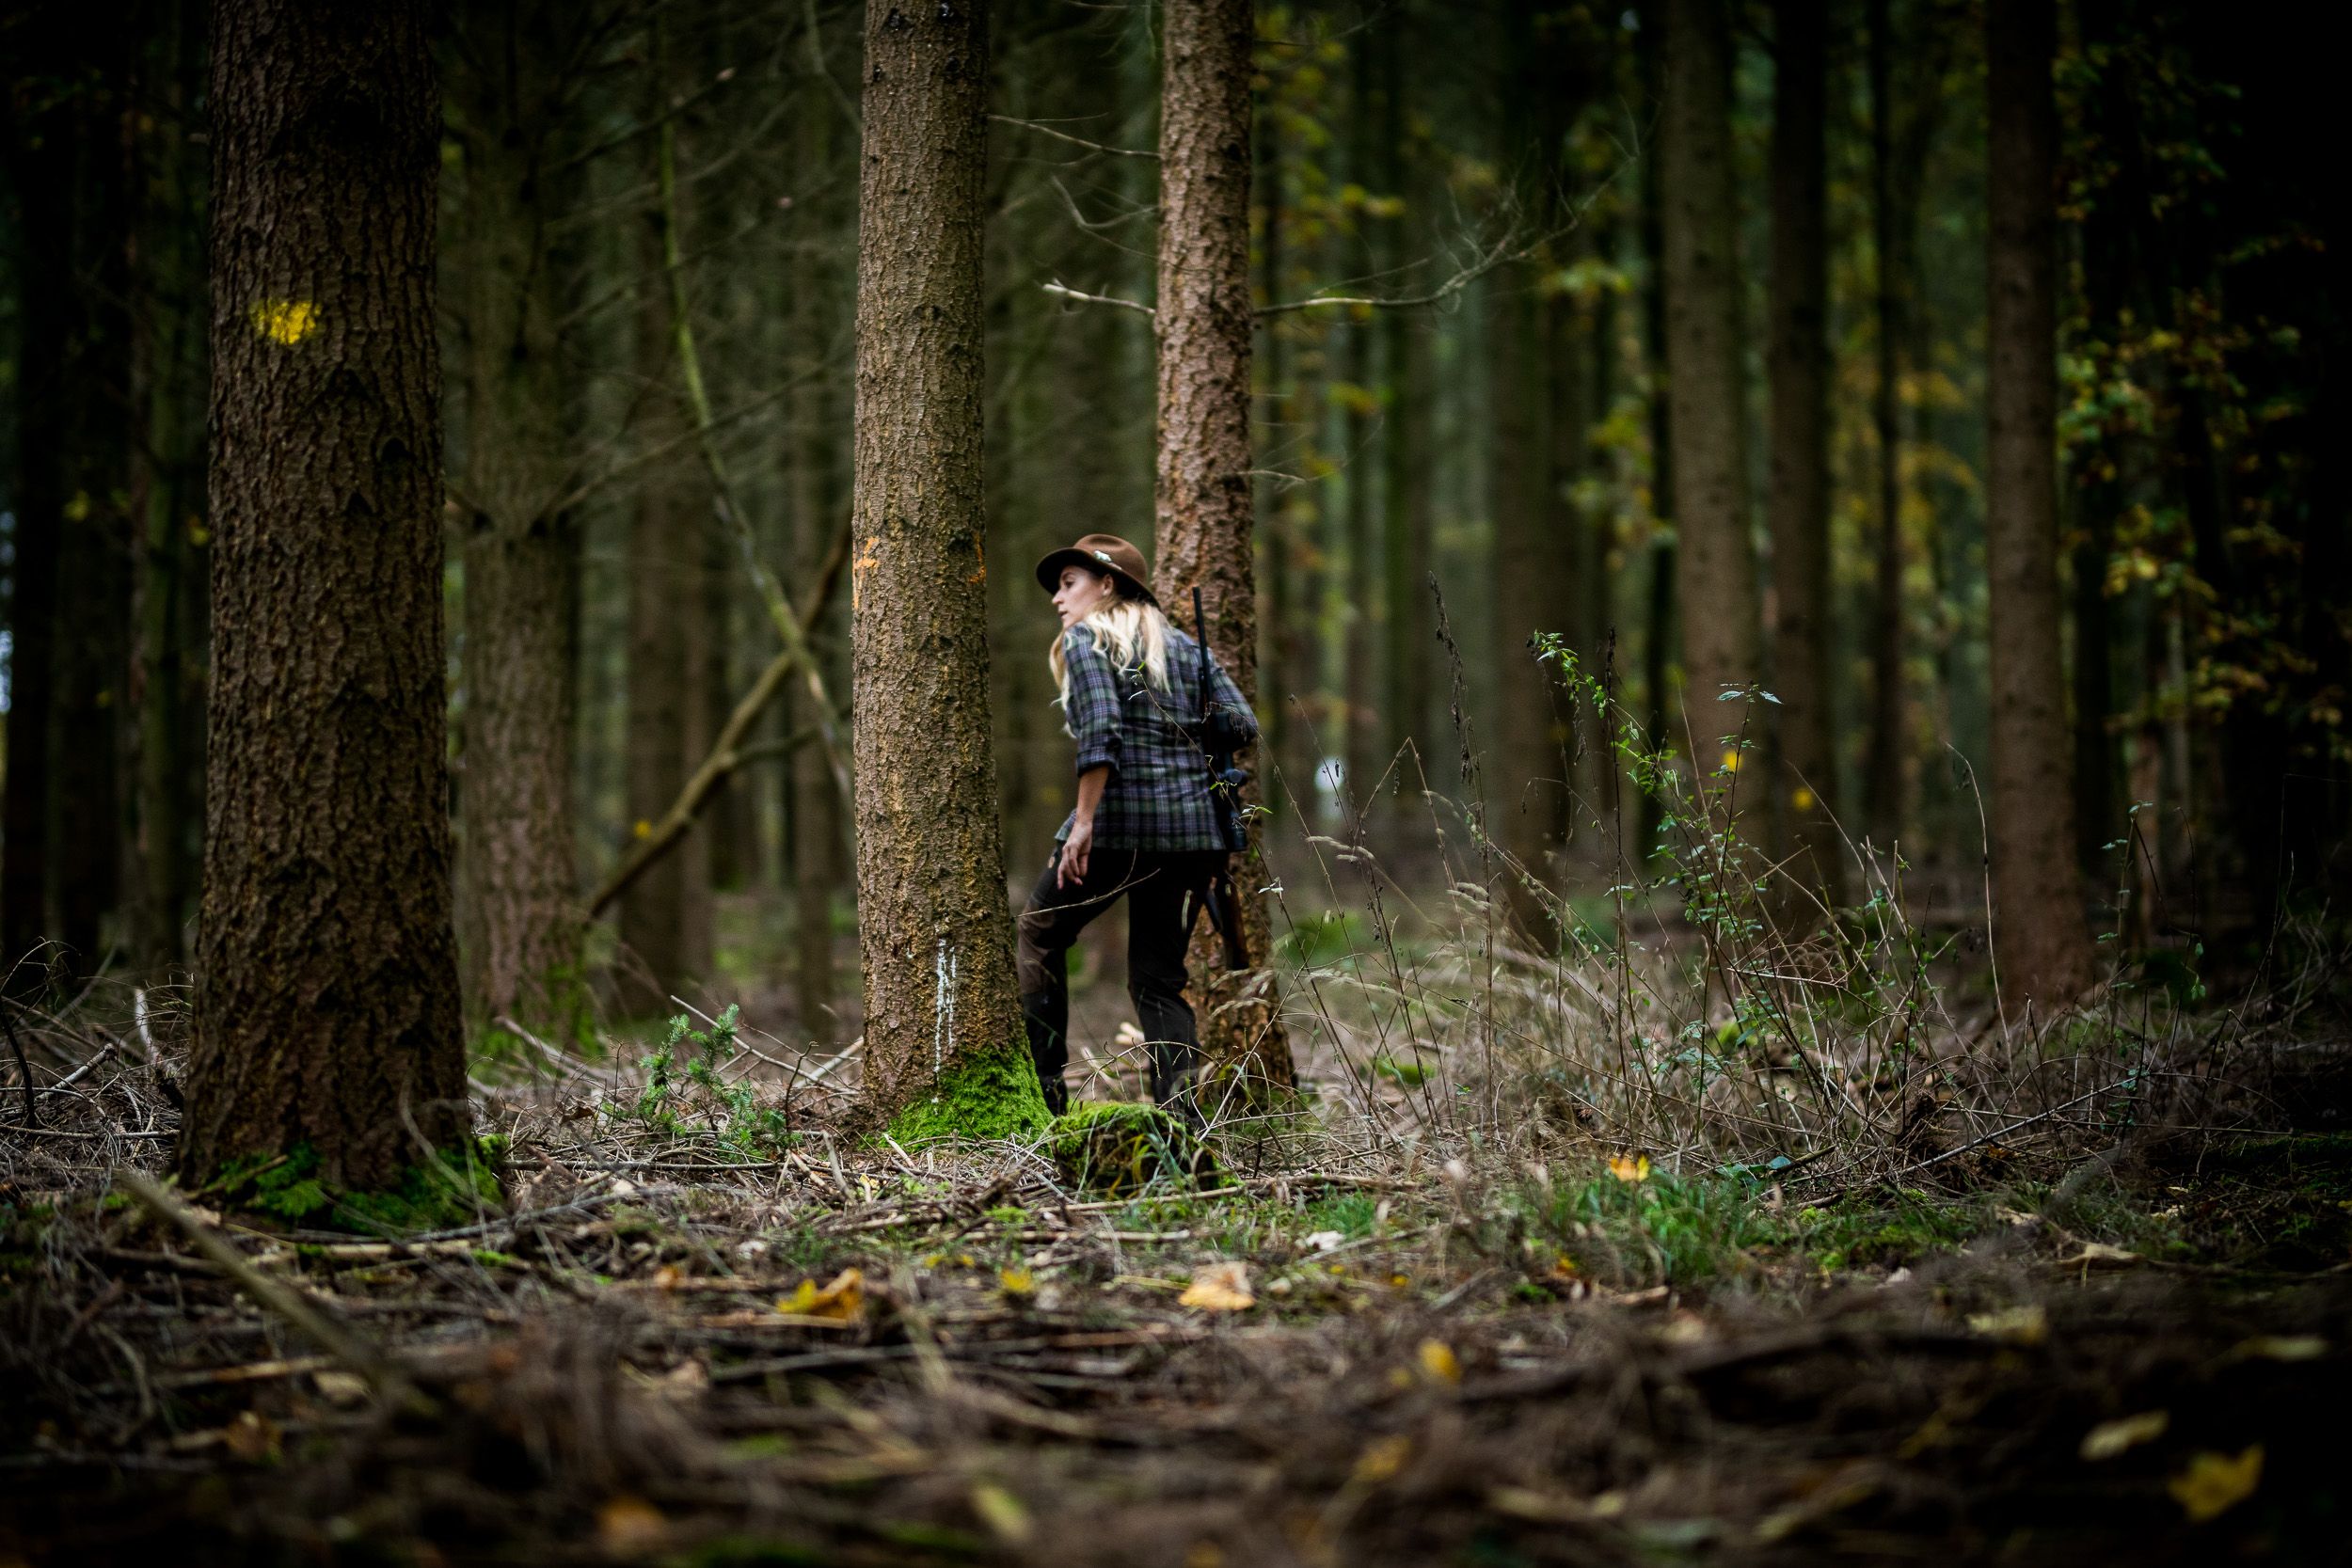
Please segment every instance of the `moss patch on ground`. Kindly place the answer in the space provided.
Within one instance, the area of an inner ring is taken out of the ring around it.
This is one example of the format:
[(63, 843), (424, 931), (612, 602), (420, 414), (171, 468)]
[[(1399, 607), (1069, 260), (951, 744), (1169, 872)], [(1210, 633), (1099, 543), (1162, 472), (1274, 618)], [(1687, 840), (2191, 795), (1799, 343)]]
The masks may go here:
[(305, 1142), (280, 1155), (255, 1157), (230, 1164), (203, 1192), (220, 1201), (266, 1214), (282, 1222), (387, 1235), (458, 1227), (504, 1210), (499, 1174), (505, 1140), (490, 1136), (436, 1153), (431, 1161), (403, 1167), (394, 1185), (379, 1191), (359, 1191), (334, 1186), (323, 1180), (316, 1148)]
[(1068, 1179), (1083, 1190), (1117, 1196), (1138, 1192), (1161, 1180), (1214, 1181), (1217, 1169), (1216, 1160), (1190, 1129), (1176, 1117), (1152, 1104), (1116, 1101), (1083, 1104), (1053, 1122), (1046, 1151)]
[(903, 1144), (959, 1138), (980, 1140), (1036, 1136), (1051, 1120), (1025, 1042), (1009, 1049), (968, 1053), (955, 1061), (936, 1079), (930, 1093), (906, 1105), (889, 1124), (890, 1134)]

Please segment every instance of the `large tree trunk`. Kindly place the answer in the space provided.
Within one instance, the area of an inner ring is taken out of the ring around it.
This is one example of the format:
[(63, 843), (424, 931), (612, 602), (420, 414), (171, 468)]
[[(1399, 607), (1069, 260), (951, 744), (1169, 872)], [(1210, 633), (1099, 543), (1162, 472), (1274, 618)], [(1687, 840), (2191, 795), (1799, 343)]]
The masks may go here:
[(1684, 712), (1700, 778), (1709, 777), (1719, 761), (1719, 739), (1740, 725), (1738, 707), (1717, 702), (1724, 689), (1744, 687), (1761, 678), (1756, 573), (1744, 489), (1741, 353), (1738, 331), (1736, 219), (1729, 117), (1732, 34), (1727, 0), (1669, 0), (1665, 8), (1665, 96), (1659, 134), (1673, 474), (1678, 549), (1677, 565), (1683, 668)]
[(1045, 1114), (1018, 1008), (992, 757), (983, 535), (982, 236), (989, 61), (985, 6), (973, 0), (961, 6), (867, 8), (860, 217), (854, 480), (852, 654), (859, 922), (865, 989), (866, 1110), (905, 1136), (1000, 1135), (1038, 1127)]
[[(22, 223), (16, 310), (19, 337), (14, 404), (16, 473), (10, 574), (9, 707), (7, 716), (5, 804), (0, 806), (0, 976), (20, 991), (37, 987), (45, 973), (39, 947), (48, 931), (53, 838), (52, 735), (56, 713), (59, 558), (69, 495), (64, 415), (74, 309), (72, 276), (73, 188), (79, 146), (86, 138), (78, 105), (69, 97), (9, 125), (9, 161)], [(64, 73), (72, 46), (62, 38), (19, 36), (24, 58)], [(60, 11), (51, 7), (40, 15), (53, 24)]]
[(1891, 72), (1891, 21), (1887, 0), (1872, 0), (1868, 12), (1867, 71), (1871, 123), (1872, 222), (1875, 277), (1875, 363), (1873, 420), (1876, 436), (1876, 568), (1869, 633), (1873, 674), (1865, 776), (1870, 834), (1883, 852), (1898, 842), (1906, 822), (1909, 701), (1905, 674), (1905, 545), (1902, 530), (1902, 443), (1900, 389), (1909, 284), (1906, 268), (1914, 214), (1903, 193), (1916, 184), (1898, 179)]
[(1777, 6), (1775, 97), (1772, 145), (1772, 253), (1770, 295), (1770, 509), (1775, 601), (1773, 690), (1779, 699), (1778, 752), (1783, 777), (1772, 780), (1776, 797), (1785, 802), (1790, 871), (1833, 907), (1842, 898), (1843, 849), (1834, 815), (1837, 767), (1831, 736), (1829, 658), (1829, 529), (1826, 166), (1827, 30), (1824, 0), (1784, 0)]
[[(628, 536), (628, 648), (624, 748), (625, 797), (631, 828), (659, 822), (707, 750), (699, 673), (690, 667), (690, 627), (702, 618), (705, 521), (697, 514), (701, 469), (685, 442), (685, 416), (673, 383), (673, 317), (662, 279), (662, 243), (656, 215), (639, 253), (644, 275), (636, 349), (644, 389), (635, 429), (637, 445), (649, 459), (638, 472)], [(667, 1009), (669, 995), (703, 976), (708, 958), (691, 939), (708, 928), (709, 872), (707, 805), (683, 845), (650, 866), (619, 900), (617, 996), (623, 1010), (638, 1017)]]
[(1489, 653), (1496, 678), (1498, 725), (1488, 774), (1486, 812), (1496, 838), (1516, 867), (1502, 888), (1513, 922), (1540, 950), (1549, 951), (1556, 935), (1547, 895), (1557, 884), (1567, 814), (1554, 666), (1538, 661), (1530, 640), (1538, 631), (1569, 633), (1564, 619), (1572, 586), (1567, 580), (1569, 541), (1558, 531), (1551, 503), (1550, 373), (1545, 348), (1546, 313), (1533, 297), (1534, 266), (1497, 273), (1489, 330), (1493, 604)]
[(452, 95), (464, 152), (466, 410), (463, 468), (453, 477), (468, 507), (462, 522), (463, 620), (459, 906), (469, 1016), (485, 1021), (508, 1013), (566, 1032), (580, 1004), (580, 904), (572, 813), (578, 541), (576, 520), (562, 506), (572, 479), (565, 438), (569, 389), (558, 349), (560, 295), (551, 233), (560, 180), (565, 84), (549, 72), (570, 41), (554, 5), (535, 2), (473, 17)]
[[(822, 747), (803, 743), (787, 762), (788, 832), (795, 922), (794, 985), (801, 1033), (818, 1041), (834, 1039), (833, 903), (842, 878), (843, 801)], [(836, 527), (834, 410), (827, 369), (829, 277), (815, 243), (805, 241), (798, 250), (791, 284), (794, 373), (791, 400), (793, 448), (789, 480), (793, 554), (802, 580), (813, 580)], [(837, 109), (812, 87), (806, 89), (800, 128), (803, 162), (812, 172), (831, 167), (832, 120)], [(806, 695), (797, 689), (787, 692), (787, 728), (817, 721)], [(819, 623), (805, 628), (822, 658), (838, 645)]]
[(190, 671), (200, 667), (190, 610), (200, 582), (201, 562), (183, 520), (199, 510), (204, 392), (198, 352), (203, 325), (196, 308), (203, 276), (198, 231), (201, 162), (185, 141), (190, 97), (200, 78), (199, 7), (176, 3), (162, 8), (165, 24), (142, 60), (138, 97), (159, 112), (129, 127), (136, 253), (129, 280), (132, 349), (129, 516), (133, 533), (130, 683), (127, 698), (135, 736), (130, 760), (131, 863), (126, 880), (126, 940), (135, 966), (160, 973), (183, 958), (194, 884), (195, 773), (200, 703), (189, 701)]
[[(1250, 366), (1253, 323), (1248, 280), (1253, 0), (1198, 0), (1167, 12), (1160, 128), (1161, 209), (1155, 334), (1157, 350), (1156, 592), (1163, 603), (1186, 614), (1194, 587), (1204, 594), (1211, 648), (1248, 698), (1256, 702), (1258, 637), (1252, 546)], [(1266, 884), (1254, 816), (1237, 882), (1240, 923), (1250, 969), (1231, 974), (1206, 921), (1195, 935), (1191, 972), (1207, 1077), (1238, 1076), (1246, 1082), (1287, 1087), (1295, 1078), (1269, 962), (1270, 930), (1266, 908), (1253, 889)], [(1254, 802), (1259, 795), (1254, 768), (1244, 798)], [(1290, 784), (1311, 801), (1311, 779)]]
[(436, 1148), (458, 1144), (469, 1129), (449, 882), (435, 230), (441, 107), (421, 0), (322, 6), (311, 0), (254, 0), (215, 11), (210, 99), (214, 155), (212, 496), (215, 553), (211, 766), (199, 989), (179, 1164), (184, 1177), (206, 1180), (228, 1162), (310, 1146), (327, 1182), (359, 1189), (388, 1186), (420, 1156), (411, 1130)]
[(2057, 127), (2052, 81), (2056, 14), (2039, 0), (1992, 0), (1987, 12), (1989, 147), (1988, 459), (1987, 495), (1992, 726), (1991, 857), (1996, 903), (1995, 951), (2006, 993), (2060, 1005), (2089, 988), (2092, 972), (2075, 853), (2057, 573), (2055, 158)]

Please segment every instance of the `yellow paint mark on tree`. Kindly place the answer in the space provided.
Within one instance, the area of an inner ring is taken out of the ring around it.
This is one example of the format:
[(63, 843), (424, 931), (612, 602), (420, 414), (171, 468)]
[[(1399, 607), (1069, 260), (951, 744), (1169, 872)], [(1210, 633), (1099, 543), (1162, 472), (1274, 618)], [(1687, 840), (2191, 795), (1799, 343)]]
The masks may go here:
[(315, 333), (318, 328), (321, 312), (313, 302), (264, 298), (254, 305), (248, 314), (257, 333), (271, 341), (286, 346), (297, 344)]

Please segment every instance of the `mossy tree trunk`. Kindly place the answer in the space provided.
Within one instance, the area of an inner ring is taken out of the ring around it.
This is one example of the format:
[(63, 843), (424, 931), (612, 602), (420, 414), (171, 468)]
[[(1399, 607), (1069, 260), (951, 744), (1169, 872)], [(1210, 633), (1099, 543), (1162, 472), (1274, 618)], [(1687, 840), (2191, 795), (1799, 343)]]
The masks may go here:
[(866, 1026), (865, 1108), (902, 1136), (1005, 1135), (1041, 1127), (1045, 1113), (1018, 1007), (992, 753), (983, 538), (982, 233), (989, 58), (983, 5), (867, 8), (858, 259), (852, 627), (856, 849)]
[[(1191, 589), (1203, 590), (1211, 648), (1248, 698), (1256, 702), (1258, 630), (1253, 559), (1250, 419), (1252, 315), (1248, 273), (1253, 0), (1197, 0), (1166, 12), (1160, 137), (1161, 209), (1157, 292), (1157, 445), (1155, 593), (1172, 613), (1188, 617)], [(1254, 890), (1265, 884), (1254, 816), (1248, 847), (1237, 860), (1238, 910), (1250, 968), (1237, 974), (1225, 970), (1218, 941), (1203, 920), (1190, 952), (1206, 1077), (1232, 1074), (1287, 1088), (1295, 1080), (1269, 959), (1271, 931), (1266, 908)], [(1303, 800), (1312, 799), (1311, 779), (1290, 781)], [(1246, 800), (1260, 797), (1253, 766)]]
[(441, 591), (439, 370), (435, 333), (435, 208), (441, 108), (421, 0), (323, 5), (311, 0), (254, 0), (215, 11), (210, 93), (214, 163), (211, 514), (216, 533), (208, 816), (196, 1019), (179, 1166), (199, 1180), (241, 1158), (312, 1147), (324, 1180), (342, 1188), (384, 1188), (419, 1157), (409, 1128), (438, 1148), (459, 1143), (469, 1130), (451, 906)]
[(1986, 13), (1989, 124), (1987, 541), (1992, 721), (1991, 858), (1995, 902), (1995, 953), (2005, 993), (2061, 1005), (2090, 987), (2092, 966), (2076, 862), (2070, 742), (2060, 647), (2060, 603), (2058, 579), (2056, 112), (2052, 81), (2056, 24), (2053, 10), (2037, 0), (1993, 0)]

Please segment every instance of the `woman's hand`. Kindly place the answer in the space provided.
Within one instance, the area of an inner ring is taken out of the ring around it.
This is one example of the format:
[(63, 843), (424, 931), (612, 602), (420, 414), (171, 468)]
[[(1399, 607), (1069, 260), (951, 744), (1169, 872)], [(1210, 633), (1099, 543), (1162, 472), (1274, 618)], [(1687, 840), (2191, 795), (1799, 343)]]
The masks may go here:
[(1077, 816), (1073, 819), (1057, 858), (1056, 872), (1056, 886), (1059, 888), (1071, 882), (1084, 882), (1091, 847), (1092, 825), (1090, 817)]
[(1109, 782), (1110, 768), (1106, 764), (1087, 769), (1079, 776), (1076, 805), (1056, 865), (1057, 888), (1084, 880), (1090, 853), (1094, 816)]

